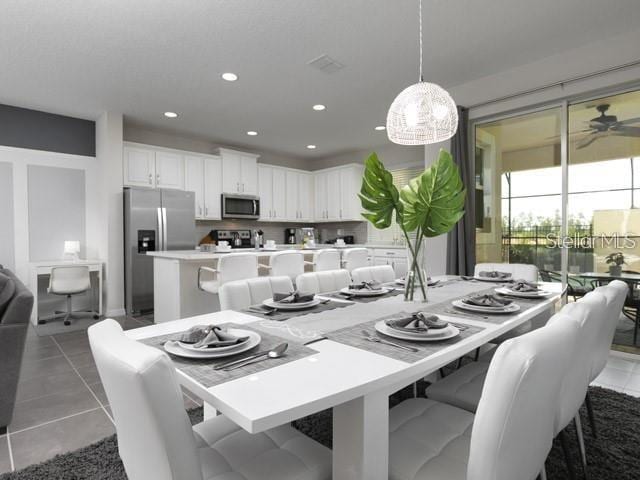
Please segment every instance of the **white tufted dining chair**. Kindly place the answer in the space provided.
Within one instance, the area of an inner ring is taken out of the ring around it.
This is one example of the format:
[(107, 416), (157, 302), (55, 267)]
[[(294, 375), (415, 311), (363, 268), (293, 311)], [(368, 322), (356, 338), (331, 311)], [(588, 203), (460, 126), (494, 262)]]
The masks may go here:
[(174, 366), (166, 353), (128, 338), (115, 320), (108, 319), (90, 327), (87, 331), (91, 348), (114, 418), (118, 439), (118, 450), (128, 478), (132, 480), (235, 480), (329, 480), (331, 476), (331, 451), (287, 425), (253, 435), (240, 428), (224, 416), (218, 416), (192, 427), (184, 407), (182, 393), (178, 384)]
[(507, 263), (480, 263), (475, 265), (474, 276), (478, 277), (480, 272), (499, 271), (497, 272), (511, 273), (513, 279), (518, 280), (522, 279), (531, 282), (538, 282), (538, 270), (536, 266), (529, 264)]
[(216, 268), (204, 266), (199, 267), (198, 272), (198, 287), (202, 290), (209, 293), (217, 294), (221, 286), (228, 282), (236, 280), (250, 278), (258, 276), (258, 260), (256, 255), (244, 253), (232, 253), (223, 255), (219, 259)]
[(346, 269), (335, 270), (316, 272), (311, 272), (305, 273), (297, 277), (296, 282), (297, 289), (301, 292), (308, 293), (324, 293), (333, 292), (349, 286), (351, 282), (351, 277), (349, 273)]
[(390, 464), (389, 478), (393, 480), (427, 480), (436, 479), (459, 480), (534, 480), (544, 468), (544, 463), (552, 445), (560, 385), (565, 377), (565, 367), (573, 353), (572, 346), (578, 333), (578, 326), (573, 322), (559, 322), (505, 342), (498, 348), (490, 365), (479, 406), (476, 414), (432, 399), (416, 398), (405, 401), (390, 411)]
[(365, 267), (370, 265), (369, 258), (369, 254), (368, 249), (360, 247), (353, 248), (347, 248), (342, 251), (342, 266), (350, 272), (357, 268)]
[(270, 277), (259, 277), (225, 283), (219, 290), (219, 295), (221, 310), (241, 310), (252, 305), (256, 305), (267, 299), (272, 297), (274, 292), (281, 293), (288, 293), (294, 290), (291, 280), (288, 276)]
[(378, 266), (364, 267), (355, 269), (351, 273), (352, 278), (354, 283), (357, 284), (364, 282), (369, 282), (374, 281), (382, 283), (387, 283), (395, 281), (395, 273), (392, 266), (388, 265), (380, 265)]
[(314, 271), (318, 272), (321, 271), (333, 270), (337, 270), (341, 268), (341, 261), (340, 252), (336, 249), (324, 249), (314, 252), (313, 261)]

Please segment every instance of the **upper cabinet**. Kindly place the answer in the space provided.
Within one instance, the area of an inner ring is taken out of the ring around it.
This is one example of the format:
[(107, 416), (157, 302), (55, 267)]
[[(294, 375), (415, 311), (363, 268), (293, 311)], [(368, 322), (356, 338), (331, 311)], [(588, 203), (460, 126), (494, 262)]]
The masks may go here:
[(319, 222), (338, 221), (362, 221), (361, 213), (361, 204), (358, 195), (360, 188), (363, 170), (361, 166), (353, 164), (314, 172), (315, 184), (315, 221)]
[(222, 159), (223, 179), (223, 193), (258, 195), (258, 168), (257, 163), (258, 155), (221, 148), (219, 148), (218, 153)]
[(312, 175), (308, 172), (301, 171), (290, 169), (286, 169), (286, 187), (285, 191), (286, 199), (286, 220), (291, 221), (301, 221), (308, 222), (313, 221), (314, 215), (314, 203)]
[(206, 155), (190, 155), (184, 156), (185, 168), (185, 190), (195, 192), (195, 215), (196, 219), (215, 220), (221, 219), (222, 168), (222, 162), (220, 157)]
[(131, 186), (138, 186), (158, 188), (184, 189), (184, 157), (180, 154), (156, 148), (126, 144), (124, 148), (123, 156), (124, 184)]
[(288, 221), (287, 210), (286, 181), (288, 172), (284, 168), (263, 164), (259, 164), (257, 168), (258, 174), (258, 195), (260, 199), (261, 211), (260, 221)]

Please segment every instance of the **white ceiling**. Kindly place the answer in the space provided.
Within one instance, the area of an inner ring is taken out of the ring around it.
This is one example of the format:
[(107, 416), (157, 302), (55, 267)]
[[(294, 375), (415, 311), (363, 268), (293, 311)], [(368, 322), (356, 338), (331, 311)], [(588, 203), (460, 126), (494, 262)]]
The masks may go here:
[[(93, 119), (104, 111), (124, 112), (126, 120), (225, 143), (279, 152), (298, 157), (322, 157), (349, 149), (368, 148), (387, 142), (385, 133), (374, 132), (375, 125), (384, 124), (388, 106), (401, 89), (417, 80), (417, 0), (67, 0), (3, 0), (0, 21), (0, 102)], [(425, 78), (450, 87), (638, 28), (640, 21), (639, 0), (424, 0)], [(324, 53), (346, 65), (341, 71), (328, 75), (310, 67), (306, 63)], [(218, 78), (225, 70), (237, 73), (241, 79), (232, 84)], [(161, 115), (166, 110), (180, 112), (180, 118), (170, 121)], [(310, 108), (315, 103), (327, 104), (327, 111), (317, 113)], [(258, 137), (246, 137), (246, 130), (258, 130)], [(304, 148), (310, 142), (319, 146), (314, 152)]]

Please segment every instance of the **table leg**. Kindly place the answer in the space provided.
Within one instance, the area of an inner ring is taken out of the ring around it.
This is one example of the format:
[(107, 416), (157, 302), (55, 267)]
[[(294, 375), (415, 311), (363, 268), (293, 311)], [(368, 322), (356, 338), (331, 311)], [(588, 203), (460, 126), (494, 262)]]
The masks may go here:
[(213, 418), (217, 415), (217, 411), (214, 407), (209, 404), (205, 402), (203, 404), (203, 420), (207, 420)]
[(334, 407), (333, 412), (333, 480), (388, 480), (389, 430), (389, 412), (388, 395), (377, 392)]

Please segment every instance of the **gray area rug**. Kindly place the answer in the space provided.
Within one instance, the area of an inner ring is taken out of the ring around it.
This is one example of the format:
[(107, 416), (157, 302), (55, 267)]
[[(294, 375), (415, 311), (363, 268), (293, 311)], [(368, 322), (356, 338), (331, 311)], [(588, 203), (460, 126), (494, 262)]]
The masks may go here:
[[(598, 438), (594, 438), (586, 417), (586, 412), (581, 412), (587, 445), (590, 480), (640, 480), (640, 399), (597, 387), (590, 388), (599, 429)], [(114, 435), (92, 445), (73, 452), (57, 456), (46, 462), (25, 468), (21, 471), (0, 475), (0, 480), (41, 480), (45, 479), (66, 480), (126, 480), (127, 478), (117, 452), (117, 441)], [(328, 410), (294, 422), (294, 427), (330, 448), (332, 435), (331, 410)], [(547, 461), (547, 471), (549, 480), (566, 480), (568, 475), (560, 447), (556, 442)], [(571, 451), (576, 468), (579, 472), (579, 455), (575, 438), (575, 433), (572, 429), (569, 433), (571, 440)], [(390, 406), (395, 405), (411, 395), (411, 389), (407, 388), (393, 395), (390, 399)], [(192, 423), (202, 422), (202, 407), (189, 411)], [(424, 384), (418, 390), (424, 392)]]

